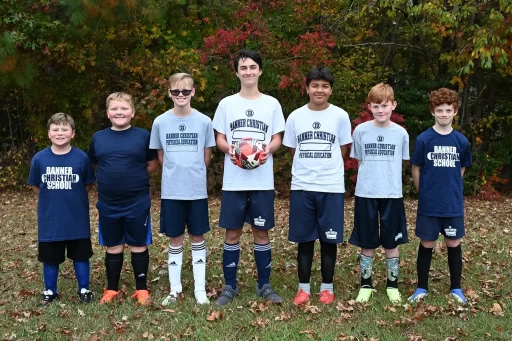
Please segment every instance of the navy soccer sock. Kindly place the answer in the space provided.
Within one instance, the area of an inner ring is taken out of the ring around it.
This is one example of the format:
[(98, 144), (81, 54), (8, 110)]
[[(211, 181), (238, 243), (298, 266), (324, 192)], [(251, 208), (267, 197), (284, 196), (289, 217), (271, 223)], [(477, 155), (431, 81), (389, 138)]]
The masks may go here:
[(261, 289), (264, 285), (269, 283), (270, 276), (271, 270), (271, 250), (270, 243), (264, 244), (258, 244), (254, 243), (254, 254), (255, 262), (257, 267), (258, 275), (258, 288)]
[(120, 276), (123, 264), (123, 253), (117, 254), (112, 254), (107, 252), (105, 257), (105, 261), (107, 281), (107, 290), (119, 291), (119, 284)]
[(336, 263), (337, 245), (336, 243), (328, 243), (320, 240), (321, 250), (321, 263), (322, 283), (327, 284), (333, 284), (335, 265)]
[(430, 270), (433, 251), (433, 248), (426, 248), (420, 243), (418, 250), (417, 263), (417, 270), (418, 280), (417, 287), (428, 291), (428, 279)]
[(450, 275), (450, 290), (457, 289), (461, 288), (462, 264), (462, 255), (461, 246), (460, 244), (456, 247), (448, 247), (448, 260)]
[(75, 270), (75, 274), (78, 284), (78, 289), (79, 293), (82, 288), (89, 290), (90, 278), (90, 264), (88, 260), (86, 261), (73, 261), (74, 268)]
[(237, 272), (240, 255), (240, 244), (238, 243), (234, 244), (230, 244), (224, 243), (223, 260), (223, 270), (224, 274), (225, 284), (231, 286), (235, 291), (237, 287)]
[(59, 269), (59, 265), (47, 264), (43, 264), (43, 273), (45, 288), (45, 290), (51, 290), (55, 295), (57, 292), (57, 284)]
[(131, 252), (131, 262), (133, 269), (135, 280), (136, 286), (136, 290), (147, 290), (147, 277), (149, 266), (149, 253), (147, 248), (145, 251), (138, 253)]

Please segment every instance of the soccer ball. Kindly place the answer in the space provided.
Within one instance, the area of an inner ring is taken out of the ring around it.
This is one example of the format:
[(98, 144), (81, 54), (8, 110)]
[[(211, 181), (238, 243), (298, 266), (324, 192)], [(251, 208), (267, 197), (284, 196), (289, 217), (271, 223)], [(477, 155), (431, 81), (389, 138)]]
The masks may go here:
[(234, 142), (233, 147), (234, 152), (237, 166), (238, 166), (244, 169), (254, 169), (260, 166), (260, 162), (262, 157), (262, 152), (265, 150), (266, 144), (252, 138), (242, 138), (244, 139)]

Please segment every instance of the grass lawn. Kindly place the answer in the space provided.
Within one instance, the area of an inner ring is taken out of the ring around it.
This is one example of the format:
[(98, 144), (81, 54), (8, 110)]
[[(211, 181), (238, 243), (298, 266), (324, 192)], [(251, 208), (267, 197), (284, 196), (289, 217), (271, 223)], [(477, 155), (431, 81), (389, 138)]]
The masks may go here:
[[(72, 263), (68, 259), (61, 267), (59, 282), (60, 301), (43, 308), (39, 304), (42, 289), (42, 267), (37, 258), (37, 197), (31, 192), (0, 193), (0, 339), (5, 340), (162, 340), (186, 339), (209, 340), (482, 340), (512, 340), (512, 318), (509, 312), (512, 305), (512, 199), (508, 198), (498, 202), (488, 202), (466, 199), (466, 235), (463, 245), (463, 288), (470, 302), (468, 306), (460, 306), (448, 297), (449, 283), (446, 247), (440, 243), (434, 253), (430, 282), (430, 294), (424, 302), (417, 305), (391, 305), (386, 298), (384, 253), (380, 249), (376, 256), (373, 278), (377, 292), (368, 306), (354, 303), (359, 283), (357, 248), (345, 243), (339, 247), (335, 277), (335, 302), (327, 307), (319, 304), (315, 294), (309, 306), (297, 307), (290, 303), (297, 291), (296, 246), (287, 241), (288, 223), (288, 200), (276, 200), (276, 227), (271, 231), (273, 257), (271, 282), (276, 290), (286, 301), (281, 305), (270, 305), (257, 299), (255, 292), (256, 269), (254, 264), (250, 230), (246, 229), (243, 236), (239, 276), (240, 295), (227, 308), (218, 308), (213, 302), (223, 284), (222, 273), (223, 231), (217, 227), (219, 207), (218, 199), (210, 200), (211, 232), (207, 236), (208, 261), (207, 270), (207, 285), (212, 304), (198, 307), (194, 300), (189, 241), (185, 242), (183, 277), (184, 296), (176, 305), (163, 307), (159, 304), (168, 292), (167, 257), (168, 238), (159, 235), (159, 199), (155, 197), (152, 208), (153, 228), (153, 245), (149, 248), (151, 253), (149, 284), (154, 306), (136, 308), (130, 296), (134, 290), (129, 253), (125, 251), (125, 262), (121, 279), (121, 300), (113, 305), (97, 305), (105, 284), (104, 251), (97, 244), (95, 193), (91, 194), (92, 235), (95, 254), (91, 260), (91, 290), (96, 293), (95, 304), (81, 305), (76, 298), (76, 285)], [(400, 290), (405, 299), (415, 290), (417, 240), (414, 235), (416, 200), (406, 200), (410, 244), (401, 247)], [(348, 198), (345, 207), (345, 241), (351, 235), (354, 199)], [(316, 253), (313, 267), (312, 292), (317, 294), (320, 281), (319, 254)]]

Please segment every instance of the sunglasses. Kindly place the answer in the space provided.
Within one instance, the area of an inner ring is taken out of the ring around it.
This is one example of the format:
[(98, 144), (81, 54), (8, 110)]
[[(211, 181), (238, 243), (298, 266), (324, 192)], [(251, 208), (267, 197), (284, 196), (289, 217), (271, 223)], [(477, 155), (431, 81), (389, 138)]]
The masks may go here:
[(181, 90), (177, 89), (172, 89), (174, 90), (169, 89), (169, 92), (174, 96), (179, 96), (180, 94), (180, 93), (184, 95), (182, 96), (187, 96), (191, 94), (192, 90), (186, 89)]

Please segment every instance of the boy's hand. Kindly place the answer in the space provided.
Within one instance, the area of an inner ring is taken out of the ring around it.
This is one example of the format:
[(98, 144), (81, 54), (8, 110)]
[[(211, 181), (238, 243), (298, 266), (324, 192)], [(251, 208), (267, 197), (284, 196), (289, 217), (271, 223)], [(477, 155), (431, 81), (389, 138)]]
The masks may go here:
[(230, 145), (228, 153), (229, 155), (229, 157), (231, 161), (234, 165), (237, 165), (236, 159), (234, 151), (234, 146), (232, 145)]
[(260, 159), (260, 164), (262, 165), (266, 163), (270, 154), (269, 148), (267, 144), (264, 145), (264, 149), (261, 153), (262, 157)]

